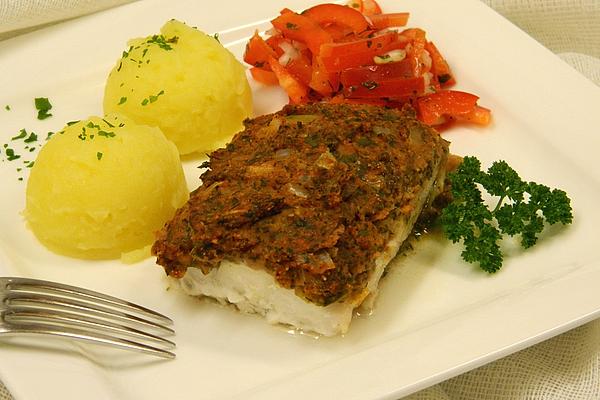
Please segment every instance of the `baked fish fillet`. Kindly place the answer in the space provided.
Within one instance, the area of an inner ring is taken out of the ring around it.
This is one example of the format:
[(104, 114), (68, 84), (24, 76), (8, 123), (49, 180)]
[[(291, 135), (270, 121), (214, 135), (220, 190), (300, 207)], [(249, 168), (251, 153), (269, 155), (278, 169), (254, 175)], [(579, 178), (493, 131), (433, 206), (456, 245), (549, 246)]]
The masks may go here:
[(190, 194), (190, 199), (161, 230), (152, 251), (169, 276), (180, 279), (182, 288), (191, 295), (211, 297), (237, 306), (241, 311), (262, 314), (269, 322), (287, 324), (299, 329), (329, 336), (347, 332), (354, 310), (370, 295), (374, 295), (385, 268), (410, 233), (420, 213), (443, 187), (449, 145), (435, 131), (418, 121), (409, 107), (401, 111), (373, 106), (340, 104), (314, 104), (299, 106), (287, 106), (279, 112), (246, 121), (244, 130), (236, 135), (226, 147), (213, 152), (203, 166), (209, 168), (202, 176), (203, 185)]

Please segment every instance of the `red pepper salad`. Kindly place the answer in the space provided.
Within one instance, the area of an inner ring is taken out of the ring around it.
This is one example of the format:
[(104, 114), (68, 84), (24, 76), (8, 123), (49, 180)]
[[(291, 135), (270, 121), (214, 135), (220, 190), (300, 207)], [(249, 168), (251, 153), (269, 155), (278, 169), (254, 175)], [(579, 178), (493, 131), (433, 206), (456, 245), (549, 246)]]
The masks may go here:
[(376, 0), (352, 0), (347, 5), (333, 4), (320, 4), (307, 9), (300, 13), (284, 8), (276, 18), (271, 21), (273, 27), (264, 38), (256, 32), (246, 45), (244, 61), (251, 65), (250, 72), (255, 81), (268, 85), (280, 85), (286, 92), (291, 103), (298, 104), (320, 101), (376, 104), (400, 108), (407, 103), (411, 103), (417, 111), (418, 117), (425, 123), (438, 128), (443, 128), (455, 121), (459, 121), (485, 125), (490, 122), (491, 110), (477, 105), (478, 97), (469, 93), (448, 89), (457, 82), (446, 60), (433, 42), (429, 41), (424, 30), (417, 28), (398, 28), (406, 26), (409, 16), (407, 12), (383, 13)]

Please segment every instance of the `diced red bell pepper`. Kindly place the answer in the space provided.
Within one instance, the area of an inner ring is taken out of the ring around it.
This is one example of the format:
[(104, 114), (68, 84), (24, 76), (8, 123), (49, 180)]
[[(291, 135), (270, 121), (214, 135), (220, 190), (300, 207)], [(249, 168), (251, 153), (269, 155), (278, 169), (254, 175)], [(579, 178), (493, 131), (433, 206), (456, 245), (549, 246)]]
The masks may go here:
[(455, 117), (456, 120), (465, 122), (474, 123), (480, 125), (488, 125), (491, 120), (491, 110), (482, 106), (476, 105), (472, 111), (468, 113), (459, 115)]
[(410, 15), (407, 11), (403, 13), (393, 13), (379, 14), (368, 16), (372, 24), (376, 29), (383, 29), (392, 27), (396, 27), (405, 26), (407, 23)]
[(355, 9), (359, 11), (363, 14), (369, 16), (377, 14), (381, 14), (382, 10), (378, 4), (375, 0), (351, 0), (347, 5), (351, 8)]
[(383, 13), (382, 12), (382, 10), (378, 3), (374, 0), (362, 0), (363, 6), (363, 11), (362, 11), (364, 15), (370, 16)]
[(324, 66), (319, 56), (315, 56), (312, 63), (313, 67), (311, 80), (309, 86), (323, 97), (330, 97), (334, 93), (338, 91), (340, 82), (339, 73), (329, 72)]
[(353, 32), (358, 33), (365, 31), (370, 28), (369, 23), (362, 13), (352, 8), (337, 4), (326, 3), (314, 6), (302, 12), (302, 15), (306, 16), (317, 22), (321, 25), (334, 24), (348, 26)]
[(327, 57), (336, 57), (342, 55), (349, 55), (366, 51), (369, 51), (375, 54), (385, 46), (397, 40), (398, 38), (398, 33), (394, 31), (389, 31), (382, 34), (350, 41), (335, 43), (330, 43), (323, 45), (320, 55)]
[(451, 86), (456, 83), (453, 75), (447, 62), (433, 42), (426, 42), (425, 48), (428, 52), (432, 60), (432, 66), (431, 71), (442, 88), (445, 88)]
[(311, 82), (311, 78), (313, 73), (312, 62), (305, 54), (301, 53), (295, 58), (290, 60), (286, 66), (285, 64), (286, 69), (302, 82), (303, 84), (307, 85)]
[[(256, 67), (251, 67), (250, 72), (254, 80), (265, 85), (277, 85), (279, 82), (276, 75), (271, 71)], [(268, 60), (267, 63), (268, 66)]]
[(417, 28), (405, 29), (401, 34), (404, 38), (405, 37), (409, 38), (411, 44), (410, 49), (407, 55), (408, 59), (412, 60), (413, 70), (414, 76), (421, 76), (423, 73), (428, 72), (428, 68), (425, 67), (422, 61), (422, 56), (425, 50), (426, 40), (426, 33), (421, 29)]
[(363, 82), (358, 85), (344, 86), (344, 95), (351, 98), (406, 98), (412, 96), (422, 95), (425, 90), (425, 79), (422, 77), (416, 77), (414, 78), (396, 78), (378, 82), (372, 81), (367, 81)]
[(271, 21), (274, 27), (281, 32), (284, 37), (294, 40), (300, 41), (306, 44), (313, 54), (319, 54), (321, 44), (334, 42), (332, 36), (326, 31), (315, 21), (303, 15), (292, 13), (285, 13)]
[(370, 81), (379, 82), (397, 78), (412, 78), (412, 64), (406, 59), (398, 62), (393, 62), (385, 64), (373, 65), (351, 68), (346, 69), (341, 72), (340, 79), (341, 83), (345, 87), (360, 85), (361, 83)]
[(247, 44), (244, 55), (244, 61), (249, 64), (255, 67), (263, 68), (268, 65), (268, 61), (269, 57), (277, 57), (276, 52), (259, 36), (256, 30), (254, 34)]
[[(397, 108), (409, 102), (416, 108), (420, 119), (439, 130), (452, 125), (457, 121), (486, 125), (491, 121), (491, 110), (477, 105), (478, 97), (472, 94), (444, 89), (454, 83), (454, 77), (447, 62), (435, 45), (427, 40), (425, 32), (417, 28), (406, 29), (401, 33), (386, 28), (406, 25), (409, 13), (395, 13), (383, 14), (376, 0), (351, 0), (347, 7), (334, 4), (323, 4), (312, 7), (299, 15), (286, 7), (272, 22), (277, 32), (265, 41), (256, 33), (248, 44), (244, 57), (245, 61), (254, 66), (249, 70), (254, 79), (265, 84), (278, 84), (287, 92), (291, 103), (304, 103), (315, 100), (327, 100), (336, 103), (351, 103), (374, 104)], [(397, 55), (388, 52), (401, 48), (407, 53), (403, 60), (395, 61)], [(389, 53), (389, 58), (375, 58)], [(424, 94), (432, 88), (434, 93)]]
[(394, 31), (390, 31), (383, 34), (368, 38), (347, 42), (324, 44), (321, 49), (320, 56), (325, 67), (330, 71), (340, 71), (346, 68), (374, 64), (373, 57), (383, 54), (391, 50), (406, 47), (406, 42), (398, 41), (398, 33)]
[(353, 36), (353, 31), (349, 28), (345, 26), (341, 25), (333, 24), (328, 24), (322, 28), (329, 33), (333, 39), (334, 42), (338, 42), (343, 41), (349, 37)]
[(302, 83), (296, 78), (274, 58), (271, 57), (268, 61), (271, 68), (278, 80), (280, 85), (285, 91), (293, 104), (302, 104), (307, 102), (309, 91), (307, 86)]
[(341, 94), (337, 94), (329, 100), (329, 103), (338, 104), (366, 104), (382, 106), (387, 106), (396, 107), (397, 105), (390, 101), (386, 99), (376, 98), (348, 98)]
[(465, 92), (449, 90), (442, 90), (442, 91), (425, 95), (417, 99), (416, 106), (420, 120), (429, 125), (437, 125), (446, 122), (448, 117), (453, 119), (470, 118), (474, 121), (481, 121), (482, 125), (485, 121), (485, 109), (479, 110), (477, 104), (478, 96)]

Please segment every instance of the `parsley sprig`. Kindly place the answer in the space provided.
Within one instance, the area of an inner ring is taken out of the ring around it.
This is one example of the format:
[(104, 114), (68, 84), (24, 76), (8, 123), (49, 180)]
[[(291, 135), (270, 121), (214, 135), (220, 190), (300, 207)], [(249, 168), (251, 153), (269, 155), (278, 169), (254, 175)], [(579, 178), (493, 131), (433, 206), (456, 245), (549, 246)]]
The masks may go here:
[[(446, 236), (455, 243), (462, 240), (465, 247), (461, 254), (465, 261), (478, 264), (482, 269), (490, 273), (498, 271), (502, 267), (503, 257), (499, 243), (504, 235), (515, 236), (520, 234), (520, 243), (523, 248), (529, 248), (537, 243), (538, 234), (542, 232), (546, 224), (552, 225), (557, 223), (570, 224), (573, 218), (570, 200), (565, 192), (559, 189), (555, 189), (533, 182), (525, 182), (519, 176), (505, 161), (494, 162), (487, 172), (482, 172), (480, 161), (474, 157), (465, 157), (457, 171), (449, 174), (453, 200), (442, 212), (441, 223)], [(497, 199), (496, 206), (490, 210), (484, 202), (480, 187)]]

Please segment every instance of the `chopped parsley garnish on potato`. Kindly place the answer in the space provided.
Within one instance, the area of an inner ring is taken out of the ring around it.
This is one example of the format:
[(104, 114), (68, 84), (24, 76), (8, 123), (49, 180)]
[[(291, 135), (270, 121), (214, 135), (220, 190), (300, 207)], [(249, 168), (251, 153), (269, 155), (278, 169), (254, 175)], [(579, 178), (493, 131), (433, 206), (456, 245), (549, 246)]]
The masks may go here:
[(150, 103), (153, 103), (157, 101), (159, 97), (165, 93), (164, 90), (162, 90), (156, 95), (150, 95), (149, 97), (142, 100), (141, 105), (144, 106)]
[(159, 47), (165, 50), (171, 50), (174, 48), (170, 45), (172, 44), (176, 44), (179, 39), (176, 35), (170, 38), (165, 38), (165, 36), (161, 35), (152, 35), (145, 43), (151, 44), (155, 44)]

